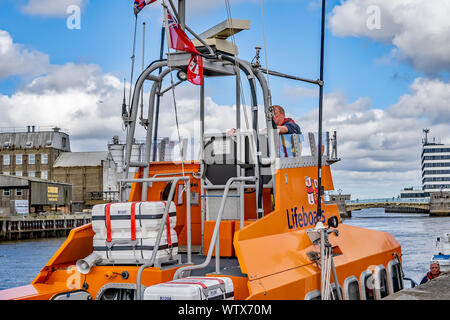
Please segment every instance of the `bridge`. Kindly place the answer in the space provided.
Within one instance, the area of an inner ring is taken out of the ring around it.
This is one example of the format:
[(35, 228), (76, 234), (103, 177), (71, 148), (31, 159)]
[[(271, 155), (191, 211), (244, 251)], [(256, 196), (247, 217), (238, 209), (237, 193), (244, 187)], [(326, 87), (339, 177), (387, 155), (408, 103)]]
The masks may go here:
[(346, 200), (345, 203), (345, 214), (350, 216), (352, 211), (360, 210), (370, 208), (380, 208), (399, 209), (399, 211), (403, 211), (405, 208), (410, 210), (411, 213), (422, 213), (430, 211), (430, 198), (380, 198), (382, 199)]

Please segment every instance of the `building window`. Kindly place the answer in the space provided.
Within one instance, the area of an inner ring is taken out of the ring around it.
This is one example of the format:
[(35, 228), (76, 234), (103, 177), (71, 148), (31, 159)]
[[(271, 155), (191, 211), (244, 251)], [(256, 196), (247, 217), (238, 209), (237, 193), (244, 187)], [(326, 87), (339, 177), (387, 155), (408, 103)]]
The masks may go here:
[(10, 155), (3, 155), (3, 165), (10, 165)]
[(48, 154), (41, 154), (41, 163), (44, 164), (48, 164)]
[(31, 154), (29, 155), (28, 156), (28, 164), (33, 164), (34, 166), (35, 162), (35, 154)]
[(35, 171), (29, 171), (28, 173), (28, 177), (35, 177), (36, 175), (35, 176)]
[(18, 154), (14, 157), (16, 157), (16, 163), (17, 165), (21, 165), (22, 163), (22, 155), (20, 154)]
[(21, 197), (23, 194), (23, 193), (22, 189), (16, 189), (16, 196), (17, 196)]
[(3, 172), (4, 175), (10, 175), (10, 172)]
[(16, 171), (15, 176), (19, 176), (19, 177), (23, 176), (23, 172), (21, 171)]
[(42, 171), (41, 174), (41, 179), (48, 179), (48, 171)]
[(10, 189), (4, 189), (3, 192), (3, 196), (5, 197), (9, 197), (10, 195)]

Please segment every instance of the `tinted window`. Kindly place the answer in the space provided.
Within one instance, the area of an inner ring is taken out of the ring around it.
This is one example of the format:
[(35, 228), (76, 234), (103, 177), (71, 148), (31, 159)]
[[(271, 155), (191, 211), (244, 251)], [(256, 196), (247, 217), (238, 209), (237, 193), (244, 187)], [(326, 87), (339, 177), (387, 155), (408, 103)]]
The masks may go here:
[(403, 289), (403, 282), (401, 278), (400, 264), (398, 263), (391, 265), (390, 273), (392, 278), (393, 290), (393, 292), (397, 292)]
[(378, 283), (380, 295), (380, 298), (383, 298), (389, 295), (387, 280), (387, 274), (385, 269), (380, 269), (378, 272)]
[(357, 280), (354, 280), (349, 283), (346, 289), (347, 291), (347, 299), (350, 300), (360, 300), (360, 293), (359, 284)]
[(374, 282), (372, 274), (368, 274), (364, 277), (364, 281), (363, 283), (365, 292), (366, 300), (375, 300)]

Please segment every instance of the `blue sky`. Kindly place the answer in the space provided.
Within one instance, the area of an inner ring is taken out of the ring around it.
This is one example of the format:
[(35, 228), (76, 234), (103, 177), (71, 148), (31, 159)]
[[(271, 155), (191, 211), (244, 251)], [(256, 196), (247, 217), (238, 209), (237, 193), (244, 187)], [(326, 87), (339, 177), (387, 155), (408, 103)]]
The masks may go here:
[[(394, 2), (387, 0), (328, 0), (327, 7), (325, 86), (325, 130), (338, 131), (342, 161), (335, 166), (335, 179), (343, 190), (363, 196), (373, 194), (390, 196), (406, 186), (420, 184), (420, 142), (423, 127), (431, 127), (431, 134), (445, 140), (450, 138), (448, 109), (450, 56), (450, 26), (445, 13), (450, 9), (448, 0), (401, 0)], [(124, 76), (129, 82), (134, 16), (131, 1), (83, 0), (1, 0), (0, 5), (0, 108), (5, 115), (0, 123), (2, 127), (23, 127), (30, 124), (57, 125), (70, 130), (73, 151), (105, 150), (107, 141), (116, 133), (122, 136), (120, 110)], [(269, 69), (316, 80), (319, 74), (320, 22), (320, 0), (263, 0), (263, 7)], [(317, 90), (314, 86), (270, 77), (273, 102), (284, 105), (290, 115), (298, 121), (304, 130), (316, 131)], [(232, 18), (251, 20), (251, 29), (235, 35), (241, 59), (252, 60), (256, 46), (264, 47), (261, 7), (260, 0), (231, 0)], [(143, 20), (147, 23), (146, 64), (158, 58), (162, 10), (159, 0), (143, 10), (139, 15), (136, 61), (136, 73), (141, 69), (141, 28)], [(188, 0), (187, 22), (198, 34), (226, 19), (225, 0)], [(234, 102), (229, 93), (232, 88), (230, 81), (206, 80), (213, 85), (206, 88), (212, 106), (222, 106), (210, 123), (220, 123), (221, 112), (225, 115)], [(64, 10), (70, 3), (81, 6), (81, 30), (69, 30), (65, 24), (69, 16)], [(374, 5), (380, 10), (380, 29), (370, 31), (365, 23), (370, 17), (369, 8)], [(360, 188), (374, 179), (388, 184), (380, 191), (374, 186)], [(197, 88), (186, 84), (182, 89), (194, 98)], [(181, 124), (194, 123), (187, 117)], [(262, 49), (262, 65), (267, 63)], [(167, 121), (167, 129), (173, 128), (173, 123)], [(222, 121), (223, 126), (232, 126), (230, 122)]]
[[(48, 54), (52, 64), (78, 63), (97, 64), (106, 72), (112, 73), (120, 78), (129, 78), (134, 15), (131, 4), (126, 1), (110, 1), (102, 0), (90, 1), (82, 10), (80, 30), (69, 30), (66, 26), (66, 17), (43, 17), (23, 14), (20, 9), (26, 1), (3, 0), (0, 5), (0, 27), (10, 33), (15, 42)], [(388, 65), (379, 62), (380, 58), (389, 54), (391, 46), (365, 39), (336, 37), (327, 29), (325, 87), (326, 92), (343, 91), (351, 100), (361, 96), (369, 96), (377, 107), (384, 108), (396, 102), (399, 96), (407, 91), (410, 81), (415, 75), (409, 66), (396, 63)], [(310, 1), (269, 1), (263, 5), (270, 67), (284, 72), (315, 79), (319, 72), (320, 6), (312, 6)], [(232, 18), (251, 19), (252, 29), (235, 36), (240, 48), (242, 58), (249, 59), (253, 57), (255, 45), (263, 46), (262, 20), (259, 2), (238, 3), (232, 7)], [(160, 21), (162, 13), (161, 6), (154, 4), (145, 9), (139, 16), (139, 33), (144, 20), (147, 24), (147, 63), (158, 57), (159, 53)], [(227, 18), (223, 3), (202, 13), (187, 12), (189, 25), (198, 33)], [(0, 91), (5, 94), (12, 94), (22, 82), (16, 77), (11, 77), (0, 82)], [(140, 39), (138, 34), (137, 66), (140, 66)], [(338, 1), (328, 1), (328, 14)]]

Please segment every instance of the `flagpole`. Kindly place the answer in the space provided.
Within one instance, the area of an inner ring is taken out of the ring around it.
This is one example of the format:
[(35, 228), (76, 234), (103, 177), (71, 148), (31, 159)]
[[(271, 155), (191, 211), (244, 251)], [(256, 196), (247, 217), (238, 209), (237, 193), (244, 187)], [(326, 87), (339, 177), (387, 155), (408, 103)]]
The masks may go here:
[[(156, 161), (157, 145), (158, 132), (159, 120), (160, 97), (160, 96), (161, 95), (157, 95), (155, 115), (154, 135), (153, 150), (153, 161)], [(161, 39), (160, 56), (160, 60), (162, 60), (164, 51), (165, 28), (164, 23), (163, 22), (163, 25), (161, 31)], [(162, 68), (159, 68), (159, 74), (161, 74)]]
[[(144, 71), (145, 65), (145, 38), (146, 28), (146, 24), (147, 23), (143, 22), (143, 27), (142, 52), (142, 72)], [(140, 118), (142, 122), (143, 116), (143, 111), (144, 105), (143, 107), (144, 93), (144, 86), (142, 86), (141, 97), (141, 106), (140, 104), (141, 110), (141, 114)]]
[(321, 33), (321, 41), (320, 64), (320, 71), (319, 94), (319, 121), (318, 144), (318, 181), (318, 193), (317, 216), (319, 222), (322, 215), (322, 208), (321, 204), (322, 198), (322, 139), (322, 129), (323, 107), (324, 81), (324, 57), (325, 35), (325, 22), (326, 0), (322, 0), (322, 10)]
[[(211, 56), (216, 56), (216, 55), (210, 46), (199, 36), (188, 27), (185, 22), (184, 27), (187, 31), (188, 31), (198, 40), (207, 48)], [(170, 5), (171, 6), (176, 19), (179, 21), (180, 21), (180, 17), (178, 14), (178, 12), (175, 7), (172, 1), (173, 0), (168, 0)], [(167, 6), (163, 1), (163, 7), (164, 5), (167, 9)]]

